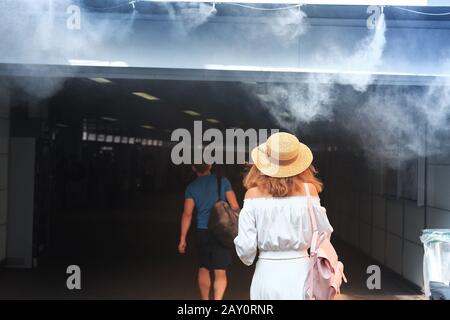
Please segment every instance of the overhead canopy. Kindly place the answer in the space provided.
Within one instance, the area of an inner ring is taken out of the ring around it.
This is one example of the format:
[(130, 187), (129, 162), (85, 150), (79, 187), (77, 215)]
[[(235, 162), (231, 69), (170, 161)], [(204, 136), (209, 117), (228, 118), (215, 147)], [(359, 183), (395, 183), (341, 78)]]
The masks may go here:
[[(103, 66), (88, 66), (34, 65), (12, 64), (0, 64), (0, 76), (16, 76), (23, 77), (27, 76), (69, 78), (82, 78), (103, 77), (113, 79), (134, 79), (167, 80), (212, 81), (249, 82), (306, 83), (327, 83), (326, 79), (337, 71), (322, 72), (318, 70), (293, 70), (289, 71), (276, 69), (240, 69), (235, 66), (212, 66), (208, 69), (164, 68), (146, 68)], [(379, 85), (450, 85), (450, 74), (412, 74), (366, 73), (364, 74), (349, 74), (349, 76), (373, 76), (371, 83)], [(310, 77), (314, 74), (318, 77)]]
[[(299, 1), (289, 0), (223, 0), (219, 1), (187, 0), (150, 0), (153, 2), (191, 2), (214, 3), (229, 3), (252, 4), (299, 4), (330, 5), (359, 5), (363, 6), (368, 5), (376, 5), (399, 6), (450, 6), (450, 1), (446, 0), (303, 0)], [(138, 0), (134, 2), (140, 2)]]
[[(349, 1), (319, 1), (315, 1), (325, 5), (316, 5), (314, 1), (301, 1), (308, 5), (286, 10), (276, 10), (277, 4), (261, 4), (261, 0), (250, 7), (232, 6), (222, 1), (212, 9), (212, 1), (204, 1), (202, 6), (183, 6), (180, 2), (136, 1), (62, 1), (52, 6), (38, 7), (34, 2), (19, 0), (13, 4), (8, 4), (0, 11), (2, 47), (0, 51), (0, 74), (5, 75), (82, 77), (87, 76), (105, 76), (115, 78), (181, 79), (200, 80), (281, 82), (298, 81), (328, 81), (330, 77), (343, 77), (344, 81), (367, 78), (374, 83), (407, 84), (430, 84), (450, 76), (450, 44), (447, 39), (450, 29), (450, 10), (444, 7), (450, 1), (408, 1), (408, 12), (402, 7), (385, 7), (384, 12), (386, 28), (368, 28), (374, 13), (362, 5), (352, 5)], [(352, 1), (361, 4), (382, 4), (389, 1)], [(390, 1), (390, 5), (403, 5), (407, 1)], [(53, 1), (36, 1), (49, 4)], [(438, 7), (421, 8), (425, 5)]]

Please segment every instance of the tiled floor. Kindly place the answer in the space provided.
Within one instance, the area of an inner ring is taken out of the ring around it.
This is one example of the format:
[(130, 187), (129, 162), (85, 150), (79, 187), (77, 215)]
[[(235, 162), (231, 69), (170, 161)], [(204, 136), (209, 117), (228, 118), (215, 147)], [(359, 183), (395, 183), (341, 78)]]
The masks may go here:
[[(179, 230), (179, 205), (173, 201), (173, 208), (155, 208), (149, 211), (65, 213), (65, 218), (59, 222), (57, 241), (54, 247), (55, 255), (49, 259), (42, 259), (37, 268), (30, 270), (0, 268), (0, 298), (19, 299), (23, 298), (34, 299), (199, 299), (196, 284), (196, 258), (192, 237), (188, 243), (188, 253), (183, 257), (176, 252)], [(374, 263), (356, 250), (336, 242), (337, 249), (344, 263), (349, 283), (342, 287), (342, 293), (337, 299), (422, 299), (421, 293), (402, 279), (383, 269), (381, 275), (381, 290), (369, 290), (366, 286), (366, 267)], [(245, 266), (236, 258), (229, 272), (229, 285), (225, 299), (248, 299), (253, 268)], [(71, 291), (66, 288), (66, 267), (72, 264), (80, 265), (82, 273), (82, 289), (78, 291)]]

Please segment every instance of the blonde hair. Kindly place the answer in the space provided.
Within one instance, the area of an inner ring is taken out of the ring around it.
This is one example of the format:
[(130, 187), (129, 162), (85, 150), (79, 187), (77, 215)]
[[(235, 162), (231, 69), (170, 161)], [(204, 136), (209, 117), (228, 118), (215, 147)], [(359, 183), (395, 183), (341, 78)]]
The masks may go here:
[(295, 190), (299, 190), (301, 183), (310, 183), (314, 185), (318, 193), (322, 192), (323, 188), (323, 183), (315, 176), (318, 172), (313, 165), (311, 165), (301, 173), (292, 177), (280, 178), (271, 177), (263, 174), (261, 172), (254, 164), (245, 177), (243, 182), (246, 189), (256, 187), (274, 197), (285, 197), (293, 194)]

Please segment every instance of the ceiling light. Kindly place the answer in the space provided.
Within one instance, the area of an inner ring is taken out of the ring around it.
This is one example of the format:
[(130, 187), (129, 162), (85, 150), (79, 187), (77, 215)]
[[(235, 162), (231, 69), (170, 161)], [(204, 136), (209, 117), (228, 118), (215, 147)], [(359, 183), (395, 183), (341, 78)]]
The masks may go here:
[(148, 125), (141, 125), (142, 128), (149, 129), (155, 129), (155, 127)]
[(220, 123), (220, 121), (216, 119), (212, 118), (209, 118), (205, 120), (209, 121), (207, 122), (218, 124), (216, 123)]
[(190, 110), (184, 110), (183, 112), (191, 116), (200, 116), (200, 113)]
[(65, 128), (70, 127), (68, 125), (61, 123), (57, 123), (56, 126), (58, 127)]
[(117, 119), (109, 117), (101, 117), (101, 119), (108, 121), (117, 121)]
[(151, 101), (155, 101), (159, 100), (159, 98), (144, 92), (133, 92), (132, 94), (140, 97)]
[(128, 67), (128, 63), (121, 61), (107, 61), (95, 60), (75, 59), (70, 59), (68, 60), (70, 65), (81, 66), (100, 66), (119, 67)]
[(98, 83), (104, 84), (108, 83), (112, 83), (113, 82), (105, 78), (88, 78), (91, 80)]

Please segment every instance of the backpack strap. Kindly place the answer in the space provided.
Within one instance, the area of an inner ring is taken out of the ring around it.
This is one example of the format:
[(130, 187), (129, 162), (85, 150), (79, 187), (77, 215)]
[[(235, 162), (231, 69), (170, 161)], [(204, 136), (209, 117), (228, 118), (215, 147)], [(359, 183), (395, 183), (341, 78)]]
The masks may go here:
[(221, 198), (221, 175), (217, 174), (216, 173), (217, 183), (217, 191), (218, 199), (217, 201), (223, 200)]
[(310, 299), (315, 299), (314, 294), (314, 274), (313, 270), (315, 265), (317, 262), (317, 253), (318, 231), (316, 219), (314, 212), (310, 193), (308, 184), (304, 183), (305, 190), (307, 199), (308, 210), (311, 222), (313, 234), (312, 235), (310, 251), (310, 256), (311, 256), (309, 264), (309, 284), (308, 289), (306, 293)]
[(318, 238), (318, 229), (313, 207), (311, 197), (309, 190), (309, 187), (307, 183), (304, 183), (304, 186), (307, 198), (308, 210), (312, 226), (313, 236), (312, 234), (311, 247), (311, 251), (312, 253), (316, 253), (316, 246)]

